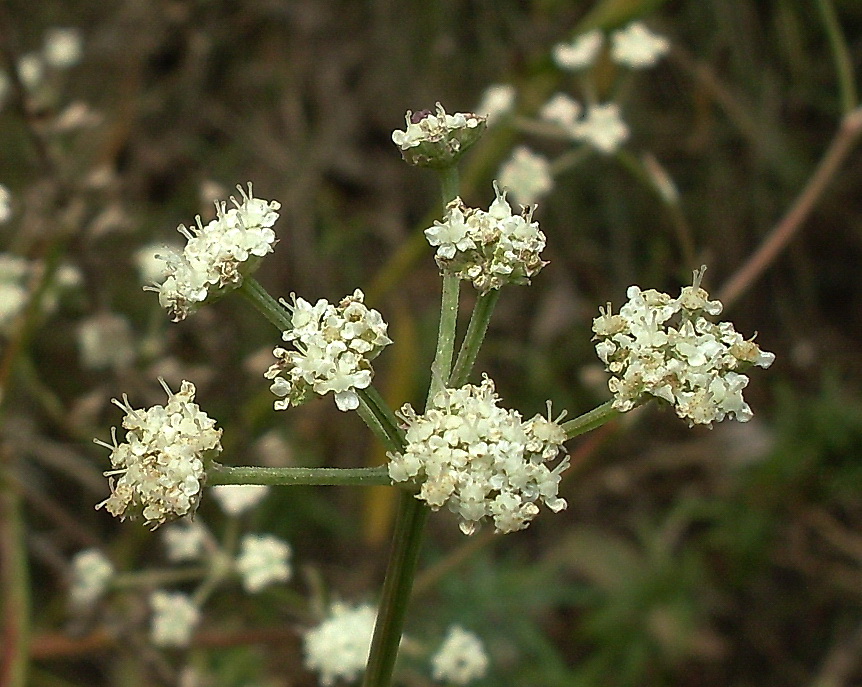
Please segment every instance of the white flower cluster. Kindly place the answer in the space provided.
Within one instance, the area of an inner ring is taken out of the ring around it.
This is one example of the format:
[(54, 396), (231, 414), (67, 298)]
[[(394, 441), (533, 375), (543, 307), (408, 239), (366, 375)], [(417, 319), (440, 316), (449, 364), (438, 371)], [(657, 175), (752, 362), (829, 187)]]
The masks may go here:
[(546, 158), (532, 151), (527, 146), (518, 146), (514, 150), (510, 158), (501, 165), (499, 172), (499, 183), (511, 193), (522, 205), (529, 205), (534, 203), (553, 189), (553, 179), (550, 164)]
[(447, 114), (439, 101), (436, 105), (436, 114), (426, 110), (414, 112), (408, 110), (406, 114), (406, 130), (393, 130), (392, 141), (401, 149), (403, 159), (413, 165), (437, 168), (449, 167), (480, 137), (486, 126), (486, 117), (472, 113), (463, 113)]
[(565, 433), (560, 424), (538, 415), (525, 423), (517, 411), (500, 408), (493, 381), (486, 376), (480, 386), (466, 385), (459, 389), (444, 389), (435, 396), (425, 414), (419, 416), (408, 403), (399, 412), (406, 430), (406, 448), (403, 454), (389, 453), (389, 476), (395, 482), (417, 481), (422, 484), (417, 496), (435, 510), (444, 505), (461, 517), (460, 528), (465, 534), (472, 534), (484, 517), (493, 518), (497, 532), (508, 533), (525, 528), (539, 512), (537, 502), (544, 502), (554, 513), (564, 509), (568, 503), (557, 495), (560, 475), (569, 464), (568, 455), (551, 471), (545, 463), (554, 459), (562, 449)]
[(242, 540), (240, 553), (236, 561), (237, 569), (242, 577), (244, 589), (250, 593), (256, 593), (275, 582), (285, 582), (289, 580), (292, 572), (288, 561), (292, 553), (290, 546), (282, 540), (272, 535), (246, 535)]
[(237, 516), (249, 510), (261, 502), (269, 492), (269, 487), (265, 485), (217, 485), (210, 488), (210, 493), (216, 500), (227, 515)]
[(157, 646), (174, 647), (184, 647), (188, 645), (194, 631), (200, 620), (200, 610), (190, 597), (182, 593), (172, 593), (161, 590), (157, 590), (150, 595), (150, 605), (153, 611), (150, 634), (152, 642)]
[(652, 67), (670, 50), (670, 44), (667, 39), (652, 32), (642, 22), (633, 22), (625, 28), (615, 32), (611, 36), (611, 56), (616, 63), (635, 69), (640, 69)]
[(589, 106), (584, 113), (580, 104), (569, 96), (558, 92), (539, 111), (539, 118), (557, 125), (564, 133), (574, 139), (588, 143), (602, 153), (607, 154), (614, 153), (629, 136), (629, 130), (622, 118), (619, 106), (615, 103), (595, 104)]
[(160, 304), (171, 312), (173, 321), (183, 320), (208, 298), (241, 285), (243, 278), (252, 272), (261, 257), (272, 252), (276, 237), (272, 228), (278, 218), (279, 202), (254, 199), (250, 182), (247, 191), (238, 185), (242, 201), (229, 198), (234, 207), (229, 209), (224, 201), (216, 203), (217, 217), (203, 227), (199, 215), (196, 219), (197, 226), (190, 229), (181, 224), (177, 230), (188, 240), (182, 252), (173, 250), (160, 257), (166, 264), (167, 277), (163, 283), (143, 288), (158, 293)]
[(483, 678), (488, 669), (489, 661), (482, 642), (475, 634), (457, 625), (453, 625), (449, 630), (440, 649), (432, 658), (432, 677), (436, 680), (458, 685), (465, 685), (476, 679)]
[[(670, 45), (667, 39), (650, 31), (642, 22), (633, 22), (626, 27), (610, 34), (611, 48), (611, 59), (620, 65), (634, 69), (652, 68), (669, 51)], [(571, 42), (557, 44), (552, 51), (553, 59), (560, 68), (572, 71), (586, 69), (594, 63), (604, 42), (604, 36), (600, 29), (595, 29), (575, 37)]]
[(745, 422), (753, 416), (741, 393), (750, 380), (740, 372), (754, 365), (766, 368), (773, 363), (776, 355), (761, 350), (753, 340), (745, 340), (729, 322), (711, 323), (703, 315), (719, 315), (723, 306), (718, 300), (710, 301), (708, 294), (700, 285), (705, 267), (694, 272), (693, 284), (683, 288), (678, 299), (652, 289), (643, 292), (637, 285), (627, 289), (628, 301), (615, 316), (609, 303), (593, 321), (597, 354), (612, 375), (608, 385), (614, 396), (614, 408), (624, 412), (645, 401), (648, 395), (661, 399), (673, 405), (678, 416), (690, 423), (710, 425), (729, 416)]
[(516, 92), (515, 87), (510, 84), (492, 84), (484, 90), (479, 104), (476, 108), (476, 112), (480, 113), (485, 115), (487, 124), (490, 128), (512, 112), (515, 104)]
[(199, 559), (205, 552), (210, 535), (206, 527), (198, 521), (187, 520), (182, 522), (170, 525), (162, 530), (162, 537), (168, 559), (172, 562), (177, 563), (192, 561)]
[(364, 293), (358, 289), (335, 306), (322, 298), (313, 304), (293, 295), (293, 304), (281, 301), (291, 312), (292, 329), (283, 333), (283, 340), (293, 342), (295, 351), (277, 347), (272, 351), (277, 360), (265, 373), (265, 378), (273, 380), (271, 391), (281, 399), (274, 403), (275, 410), (281, 410), (303, 403), (312, 392), (322, 395), (334, 391), (337, 406), (341, 411), (354, 410), (360, 405), (356, 390), (367, 388), (371, 383), (373, 372), (370, 362), (392, 341), (387, 335), (387, 325), (378, 311), (364, 306)]
[(115, 572), (114, 566), (102, 553), (95, 549), (87, 549), (76, 554), (72, 561), (72, 568), (70, 592), (70, 603), (74, 609), (84, 609), (96, 602), (108, 588), (109, 583)]
[(336, 602), (331, 607), (329, 617), (314, 629), (307, 632), (304, 639), (305, 667), (319, 673), (321, 686), (328, 687), (338, 680), (353, 681), (364, 671), (370, 650), (376, 617), (376, 610), (368, 604), (353, 608), (341, 602)]
[(525, 208), (521, 214), (514, 214), (506, 198), (506, 191), (501, 191), (495, 181), (494, 185), (496, 197), (487, 211), (466, 207), (459, 197), (448, 204), (444, 221), (437, 221), (424, 232), (430, 245), (437, 247), (436, 260), (440, 268), (471, 282), (481, 294), (499, 288), (508, 283), (525, 284), (547, 264), (539, 257), (547, 240), (532, 218), (533, 208)]
[(108, 477), (121, 476), (111, 480), (111, 495), (95, 507), (105, 507), (110, 513), (123, 519), (140, 515), (154, 528), (168, 520), (193, 512), (199, 504), (207, 454), (221, 451), (220, 439), (222, 430), (215, 428), (215, 421), (207, 416), (194, 402), (195, 386), (186, 380), (182, 382), (180, 391), (174, 394), (164, 381), (159, 379), (169, 398), (166, 406), (157, 405), (148, 409), (133, 409), (124, 394), (122, 404), (114, 398), (113, 403), (126, 412), (122, 425), (127, 430), (126, 443), (117, 444), (116, 428), (112, 428), (112, 444), (95, 439), (96, 443), (111, 450), (110, 458), (113, 469), (104, 473)]

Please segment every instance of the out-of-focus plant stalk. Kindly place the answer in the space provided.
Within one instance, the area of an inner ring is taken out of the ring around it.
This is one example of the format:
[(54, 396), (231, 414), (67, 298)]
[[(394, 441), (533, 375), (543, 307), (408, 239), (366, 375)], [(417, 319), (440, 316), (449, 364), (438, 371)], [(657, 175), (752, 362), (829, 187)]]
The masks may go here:
[(858, 101), (851, 57), (832, 0), (816, 0), (823, 21), (835, 65), (841, 101), (842, 113), (846, 115), (856, 108)]

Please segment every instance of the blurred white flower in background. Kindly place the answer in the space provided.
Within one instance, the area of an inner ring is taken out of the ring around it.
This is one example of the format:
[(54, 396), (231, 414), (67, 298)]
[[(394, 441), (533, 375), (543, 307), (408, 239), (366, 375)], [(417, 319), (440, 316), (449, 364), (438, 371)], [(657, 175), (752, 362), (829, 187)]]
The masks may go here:
[(487, 126), (492, 126), (498, 122), (511, 112), (515, 104), (516, 92), (514, 86), (507, 84), (494, 84), (486, 88), (482, 96), (479, 104), (476, 108), (476, 112), (487, 117)]
[(553, 60), (560, 68), (573, 71), (587, 68), (593, 64), (604, 41), (603, 33), (599, 29), (595, 29), (575, 37), (572, 41), (555, 45), (552, 52)]
[(509, 191), (514, 199), (522, 205), (531, 205), (551, 191), (554, 185), (549, 162), (546, 158), (532, 151), (525, 146), (519, 146), (513, 152), (510, 158), (500, 167), (498, 179), (501, 187)]

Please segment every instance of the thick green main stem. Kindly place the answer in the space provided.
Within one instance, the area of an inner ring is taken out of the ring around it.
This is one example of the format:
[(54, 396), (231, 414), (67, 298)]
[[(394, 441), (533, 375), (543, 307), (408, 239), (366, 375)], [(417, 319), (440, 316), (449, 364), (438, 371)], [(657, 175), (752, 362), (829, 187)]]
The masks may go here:
[[(388, 687), (391, 683), (419, 557), (428, 510), (411, 492), (402, 492), (396, 517), (393, 542), (387, 567), (375, 629), (363, 684), (364, 687)], [(446, 385), (450, 377), (456, 332), (460, 287), (460, 280), (452, 275), (444, 274), (441, 302), (441, 314), (428, 401)], [(458, 195), (458, 169), (454, 167), (440, 172), (441, 194), (444, 207)], [(401, 445), (403, 451), (403, 437), (399, 437)]]
[(369, 658), (362, 687), (388, 687), (391, 682), (418, 562), (428, 510), (411, 492), (402, 492), (396, 517), (393, 544), (389, 559)]

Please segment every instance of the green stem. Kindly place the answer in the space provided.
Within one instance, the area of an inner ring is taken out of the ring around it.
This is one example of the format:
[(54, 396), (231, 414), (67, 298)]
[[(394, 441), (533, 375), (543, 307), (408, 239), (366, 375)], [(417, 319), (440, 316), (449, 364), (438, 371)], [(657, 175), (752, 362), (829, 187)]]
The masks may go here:
[(856, 108), (857, 96), (853, 71), (853, 65), (846, 41), (836, 14), (834, 6), (831, 0), (817, 0), (818, 7), (823, 21), (836, 69), (841, 101), (842, 113), (846, 115)]
[(110, 583), (111, 589), (132, 589), (151, 588), (171, 586), (202, 579), (206, 576), (208, 569), (205, 565), (186, 568), (157, 570), (150, 570), (117, 574), (112, 578)]
[[(0, 606), (2, 613), (2, 631), (4, 647), (0, 653), (0, 684), (10, 687), (26, 687), (29, 664), (30, 612), (29, 576), (21, 497), (16, 485), (0, 472), (0, 555), (0, 579), (3, 591)], [(9, 470), (11, 462), (4, 457), (3, 471)]]
[(291, 330), (293, 327), (290, 312), (271, 296), (258, 281), (251, 277), (246, 277), (237, 291), (254, 305), (257, 310), (272, 324), (282, 332)]
[(422, 542), (424, 528), (429, 510), (411, 493), (402, 491), (396, 519), (393, 546), (391, 551), (367, 667), (362, 687), (386, 687), (390, 685), (399, 647)]
[(207, 471), (207, 485), (249, 484), (279, 486), (288, 485), (354, 485), (363, 486), (392, 484), (386, 466), (354, 468), (304, 467), (285, 467), (281, 468), (250, 466), (227, 466), (216, 464)]
[(428, 397), (429, 402), (437, 393), (445, 387), (450, 375), (454, 350), (459, 304), (460, 280), (458, 276), (448, 273), (444, 273), (441, 303), (441, 309), (437, 347), (435, 357), (431, 370), (432, 377)]
[(601, 426), (621, 415), (621, 412), (613, 408), (613, 401), (609, 401), (584, 414), (561, 425), (565, 431), (567, 439), (571, 439)]
[(450, 202), (459, 196), (459, 172), (457, 166), (453, 166), (439, 171), (439, 177), (441, 188), (441, 196), (444, 209)]
[(453, 370), (448, 385), (453, 388), (458, 388), (466, 383), (486, 334), (491, 317), (500, 295), (500, 289), (492, 289), (478, 297), (463, 341)]
[[(395, 523), (394, 539), (387, 567), (373, 639), (363, 683), (364, 687), (388, 687), (391, 683), (418, 561), (428, 509), (411, 492), (401, 492)], [(451, 371), (457, 322), (460, 280), (452, 275), (444, 274), (441, 302), (441, 315), (429, 394), (429, 399), (446, 385)], [(454, 167), (439, 172), (443, 207), (458, 196), (458, 169)], [(403, 436), (398, 434), (399, 450), (403, 450)]]
[(358, 412), (363, 421), (374, 431), (389, 451), (400, 452), (404, 447), (404, 431), (400, 428), (397, 418), (377, 390), (370, 385), (367, 389), (356, 390), (360, 400)]

